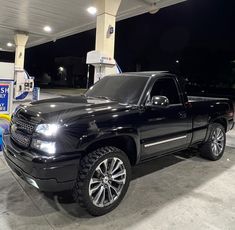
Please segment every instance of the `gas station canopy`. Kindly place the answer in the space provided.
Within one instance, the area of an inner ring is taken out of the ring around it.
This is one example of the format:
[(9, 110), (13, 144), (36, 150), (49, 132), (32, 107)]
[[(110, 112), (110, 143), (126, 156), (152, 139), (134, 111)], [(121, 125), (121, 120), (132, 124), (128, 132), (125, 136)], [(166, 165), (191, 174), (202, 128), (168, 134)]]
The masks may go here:
[[(51, 41), (55, 41), (58, 39), (71, 35), (95, 28), (96, 24), (96, 14), (99, 14), (99, 10), (95, 8), (94, 1), (90, 0), (71, 0), (67, 1), (63, 0), (48, 0), (44, 1), (30, 0), (12, 0), (10, 1), (0, 0), (1, 5), (0, 10), (0, 50), (5, 51), (15, 51), (14, 42), (14, 34), (17, 32), (26, 32), (30, 36), (26, 47), (31, 47)], [(117, 17), (117, 21), (121, 20), (145, 13), (147, 12), (154, 13), (163, 8), (186, 0), (122, 0)]]

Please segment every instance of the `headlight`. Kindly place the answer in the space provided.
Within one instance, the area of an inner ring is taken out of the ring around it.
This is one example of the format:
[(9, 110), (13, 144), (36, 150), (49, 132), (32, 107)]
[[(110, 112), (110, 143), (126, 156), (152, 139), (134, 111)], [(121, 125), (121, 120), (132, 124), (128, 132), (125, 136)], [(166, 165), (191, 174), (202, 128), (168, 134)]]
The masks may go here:
[(41, 124), (37, 126), (36, 131), (37, 133), (42, 134), (46, 136), (55, 136), (57, 133), (60, 127), (58, 124)]
[(31, 145), (32, 148), (37, 149), (41, 151), (45, 152), (49, 154), (54, 154), (56, 151), (56, 143), (54, 142), (50, 142), (39, 140), (33, 139)]

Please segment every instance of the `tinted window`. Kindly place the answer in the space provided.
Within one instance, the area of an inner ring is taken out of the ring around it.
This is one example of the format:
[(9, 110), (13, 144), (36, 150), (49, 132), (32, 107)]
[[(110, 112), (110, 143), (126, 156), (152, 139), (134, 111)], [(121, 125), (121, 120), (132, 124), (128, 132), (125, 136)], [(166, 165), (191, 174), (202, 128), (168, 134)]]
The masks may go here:
[(165, 79), (160, 79), (156, 81), (152, 89), (151, 94), (151, 98), (154, 96), (166, 96), (169, 100), (171, 105), (172, 104), (179, 104), (180, 102), (179, 94), (174, 80), (169, 78)]
[(121, 76), (111, 76), (105, 77), (98, 82), (86, 92), (86, 96), (95, 97), (106, 97), (117, 101), (123, 103), (133, 104), (137, 104), (148, 80), (148, 77), (136, 76), (125, 76), (119, 75)]

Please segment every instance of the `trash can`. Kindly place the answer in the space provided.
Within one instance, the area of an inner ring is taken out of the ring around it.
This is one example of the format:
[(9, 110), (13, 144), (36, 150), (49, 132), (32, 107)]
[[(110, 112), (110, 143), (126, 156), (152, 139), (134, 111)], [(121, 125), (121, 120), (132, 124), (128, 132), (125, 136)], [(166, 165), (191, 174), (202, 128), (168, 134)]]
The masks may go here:
[(1, 114), (0, 115), (0, 151), (2, 151), (2, 137), (5, 130), (9, 130), (10, 121), (10, 117), (9, 115)]
[(34, 87), (33, 92), (33, 96), (32, 100), (34, 101), (38, 101), (40, 98), (40, 88), (38, 87)]
[[(0, 124), (0, 151), (2, 151), (2, 146), (3, 142), (2, 139), (4, 131), (4, 130), (1, 126)], [(0, 121), (1, 123), (1, 119)]]

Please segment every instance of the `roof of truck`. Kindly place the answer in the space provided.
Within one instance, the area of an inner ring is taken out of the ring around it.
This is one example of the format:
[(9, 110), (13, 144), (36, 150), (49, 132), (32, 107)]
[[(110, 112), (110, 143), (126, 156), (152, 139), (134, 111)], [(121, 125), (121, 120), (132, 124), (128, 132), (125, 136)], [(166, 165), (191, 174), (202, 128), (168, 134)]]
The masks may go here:
[(165, 74), (169, 74), (171, 72), (167, 71), (146, 71), (144, 72), (129, 72), (123, 73), (120, 75), (128, 76), (132, 76), (130, 75), (134, 76), (132, 75), (137, 76), (150, 77), (154, 77), (160, 75), (161, 75), (161, 76)]

